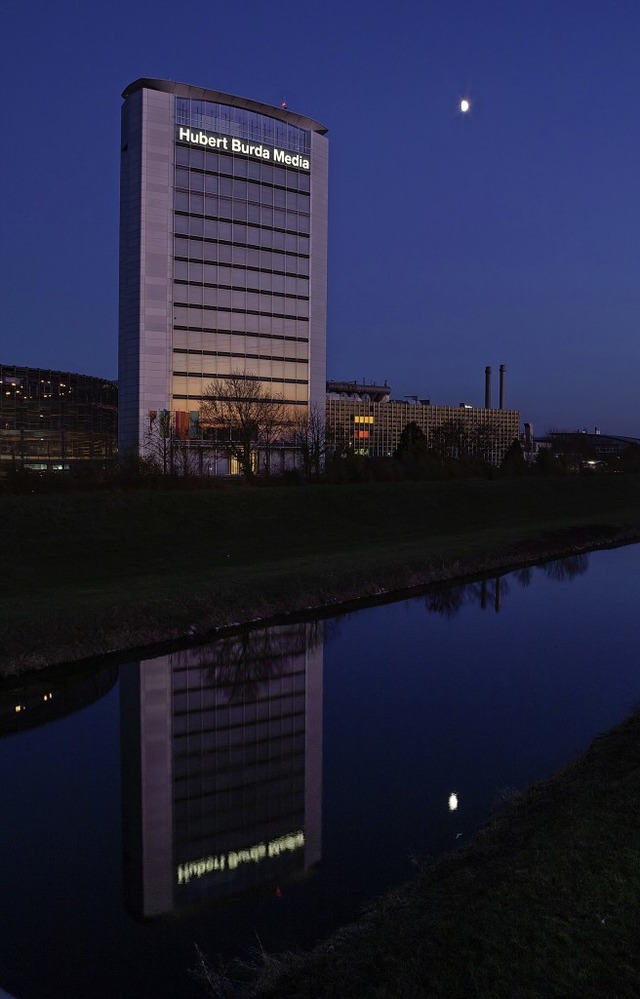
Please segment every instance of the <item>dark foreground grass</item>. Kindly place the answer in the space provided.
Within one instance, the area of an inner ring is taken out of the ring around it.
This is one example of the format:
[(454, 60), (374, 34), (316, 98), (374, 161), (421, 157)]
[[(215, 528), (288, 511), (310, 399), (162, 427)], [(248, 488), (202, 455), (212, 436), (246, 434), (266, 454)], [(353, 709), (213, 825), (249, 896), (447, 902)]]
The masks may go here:
[(640, 536), (640, 478), (615, 475), (589, 478), (498, 480), (277, 488), (82, 493), (0, 497), (3, 561), (0, 577), (0, 672), (5, 673), (206, 633), (241, 622), (365, 599), (431, 582)]
[(551, 780), (538, 785), (504, 808), (468, 846), (419, 871), (415, 881), (376, 902), (358, 923), (343, 930), (309, 954), (263, 958), (253, 966), (236, 967), (221, 975), (208, 968), (212, 996), (272, 999), (473, 999), (630, 999), (640, 994), (640, 717), (636, 715), (615, 730), (597, 739), (585, 755)]

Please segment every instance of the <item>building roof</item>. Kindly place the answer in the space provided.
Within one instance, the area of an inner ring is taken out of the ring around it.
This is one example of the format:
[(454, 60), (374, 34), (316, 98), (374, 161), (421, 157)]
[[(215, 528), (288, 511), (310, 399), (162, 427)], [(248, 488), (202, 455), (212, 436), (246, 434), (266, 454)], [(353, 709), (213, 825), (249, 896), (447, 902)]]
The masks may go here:
[(312, 119), (286, 109), (266, 104), (246, 98), (236, 96), (217, 91), (177, 82), (150, 78), (140, 78), (126, 87), (121, 96), (125, 100), (138, 90), (143, 89), (154, 90), (196, 100), (206, 100), (247, 110), (280, 120), (294, 126), (316, 132), (323, 135), (328, 132), (327, 127)]
[(369, 401), (376, 402), (389, 401), (391, 390), (387, 385), (381, 386), (373, 384), (358, 383), (354, 381), (346, 381), (327, 381), (326, 386), (326, 390), (330, 395), (339, 396), (345, 398), (365, 398)]
[(614, 444), (627, 446), (633, 444), (640, 445), (640, 438), (598, 432), (594, 433), (579, 431), (551, 431), (546, 438), (541, 439), (550, 441), (554, 438), (580, 438), (588, 440), (593, 446), (610, 446)]

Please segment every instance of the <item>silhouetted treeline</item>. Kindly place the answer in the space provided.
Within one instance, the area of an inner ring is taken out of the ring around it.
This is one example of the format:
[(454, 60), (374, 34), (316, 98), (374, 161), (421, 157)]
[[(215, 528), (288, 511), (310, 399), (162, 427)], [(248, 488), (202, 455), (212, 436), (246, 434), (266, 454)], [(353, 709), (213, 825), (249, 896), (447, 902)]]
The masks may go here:
[(249, 483), (242, 476), (217, 476), (193, 472), (188, 462), (172, 465), (169, 471), (153, 459), (132, 455), (98, 465), (79, 464), (64, 472), (56, 471), (36, 472), (17, 464), (11, 465), (0, 479), (0, 492), (20, 494), (94, 490), (161, 489), (225, 489), (252, 486), (294, 486), (310, 483), (398, 482), (409, 480), (451, 480), (469, 478), (551, 477), (573, 475), (640, 474), (640, 446), (632, 443), (621, 453), (604, 458), (597, 456), (585, 434), (554, 434), (549, 445), (540, 448), (535, 455), (527, 455), (517, 439), (506, 450), (498, 466), (486, 457), (495, 445), (482, 428), (470, 431), (452, 421), (427, 438), (415, 422), (406, 425), (395, 453), (386, 457), (370, 457), (347, 447), (327, 452), (322, 470), (310, 476), (303, 467), (272, 475), (262, 469)]

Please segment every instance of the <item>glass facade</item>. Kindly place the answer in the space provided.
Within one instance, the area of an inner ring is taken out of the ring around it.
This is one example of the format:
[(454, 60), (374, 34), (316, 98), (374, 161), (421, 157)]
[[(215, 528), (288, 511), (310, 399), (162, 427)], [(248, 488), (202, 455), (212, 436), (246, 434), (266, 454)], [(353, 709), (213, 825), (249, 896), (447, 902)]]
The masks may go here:
[(0, 365), (0, 476), (10, 469), (25, 469), (39, 472), (68, 470), (79, 463), (103, 465), (115, 458), (117, 429), (117, 387), (115, 383), (94, 377), (71, 373), (18, 366)]
[(311, 154), (310, 131), (258, 112), (213, 101), (176, 97), (176, 123), (285, 148), (294, 152)]
[[(174, 410), (197, 408), (210, 382), (239, 370), (262, 383), (268, 391), (283, 398), (291, 406), (307, 405), (308, 391), (310, 208), (310, 172), (287, 168), (218, 149), (199, 149), (179, 140), (175, 152), (174, 293), (172, 404)], [(309, 132), (259, 114), (206, 101), (176, 98), (176, 122), (308, 153)]]

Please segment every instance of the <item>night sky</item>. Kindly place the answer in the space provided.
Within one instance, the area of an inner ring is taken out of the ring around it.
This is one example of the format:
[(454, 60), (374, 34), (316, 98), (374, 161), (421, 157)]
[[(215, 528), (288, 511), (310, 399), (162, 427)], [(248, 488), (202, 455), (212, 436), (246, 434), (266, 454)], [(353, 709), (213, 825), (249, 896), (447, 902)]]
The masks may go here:
[[(288, 107), (325, 123), (330, 139), (328, 378), (389, 382), (396, 398), (414, 394), (438, 404), (483, 403), (485, 364), (494, 370), (493, 397), (497, 404), (499, 364), (507, 365), (506, 400), (540, 435), (549, 429), (594, 429), (640, 437), (639, 402), (640, 227), (639, 184), (640, 5), (637, 0), (402, 0), (386, 4), (327, 0), (168, 3), (113, 0), (108, 4), (4, 0), (0, 25), (5, 124), (0, 167), (3, 195), (0, 361), (116, 377), (120, 95), (125, 86), (142, 76), (176, 80)], [(469, 114), (459, 112), (462, 97), (472, 102)]]

